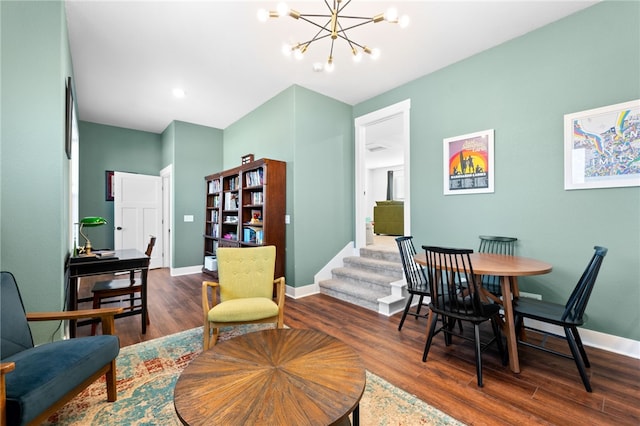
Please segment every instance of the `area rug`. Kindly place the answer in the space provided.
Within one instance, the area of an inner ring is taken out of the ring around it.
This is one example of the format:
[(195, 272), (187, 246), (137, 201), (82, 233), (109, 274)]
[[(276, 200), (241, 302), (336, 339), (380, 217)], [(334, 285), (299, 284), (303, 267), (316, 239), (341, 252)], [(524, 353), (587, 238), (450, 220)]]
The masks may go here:
[[(118, 401), (111, 403), (106, 402), (106, 388), (104, 377), (90, 386), (48, 419), (46, 425), (149, 425), (176, 426), (181, 424), (175, 413), (173, 402), (173, 390), (180, 373), (202, 350), (202, 326), (179, 333), (123, 348), (117, 359), (117, 377)], [(371, 425), (463, 425), (454, 419), (410, 394), (392, 385), (381, 378), (367, 371), (367, 383), (360, 405), (360, 424), (364, 426)], [(268, 323), (221, 329), (220, 340), (226, 340), (242, 334), (272, 327)]]

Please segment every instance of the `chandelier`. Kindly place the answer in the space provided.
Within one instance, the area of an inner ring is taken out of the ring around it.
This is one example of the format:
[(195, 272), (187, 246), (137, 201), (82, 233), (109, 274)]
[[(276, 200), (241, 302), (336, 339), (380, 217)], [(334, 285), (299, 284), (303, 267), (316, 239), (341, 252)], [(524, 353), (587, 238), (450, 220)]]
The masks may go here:
[(370, 47), (359, 43), (350, 38), (348, 32), (353, 29), (371, 23), (376, 23), (384, 21), (398, 24), (402, 29), (408, 25), (410, 19), (405, 15), (399, 18), (396, 8), (389, 8), (387, 12), (378, 14), (372, 17), (343, 15), (343, 11), (352, 1), (334, 0), (331, 6), (328, 0), (323, 0), (330, 13), (324, 14), (305, 14), (289, 8), (284, 2), (278, 3), (276, 11), (267, 11), (263, 9), (258, 11), (258, 19), (264, 23), (270, 18), (289, 16), (295, 19), (304, 21), (316, 27), (318, 32), (311, 39), (291, 45), (282, 46), (284, 55), (292, 55), (301, 60), (311, 44), (317, 41), (330, 38), (330, 49), (326, 64), (314, 64), (314, 70), (334, 71), (333, 53), (336, 40), (341, 39), (346, 42), (353, 56), (354, 61), (359, 62), (365, 52), (373, 59), (377, 59), (380, 54), (379, 49)]

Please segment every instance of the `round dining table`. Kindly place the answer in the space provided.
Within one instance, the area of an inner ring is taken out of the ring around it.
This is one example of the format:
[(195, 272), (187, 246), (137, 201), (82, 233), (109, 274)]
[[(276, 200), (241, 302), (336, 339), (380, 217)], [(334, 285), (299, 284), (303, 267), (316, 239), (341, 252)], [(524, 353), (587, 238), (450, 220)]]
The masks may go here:
[[(487, 275), (500, 277), (500, 282), (502, 297), (502, 303), (504, 311), (504, 320), (503, 331), (506, 336), (510, 368), (515, 374), (520, 372), (515, 329), (515, 322), (512, 303), (513, 297), (519, 297), (517, 278), (521, 276), (529, 276), (545, 274), (551, 272), (553, 266), (546, 262), (526, 257), (487, 253), (474, 252), (470, 254), (471, 266), (475, 276)], [(414, 255), (415, 262), (424, 266), (427, 264), (425, 251)], [(438, 268), (439, 264), (434, 266)]]

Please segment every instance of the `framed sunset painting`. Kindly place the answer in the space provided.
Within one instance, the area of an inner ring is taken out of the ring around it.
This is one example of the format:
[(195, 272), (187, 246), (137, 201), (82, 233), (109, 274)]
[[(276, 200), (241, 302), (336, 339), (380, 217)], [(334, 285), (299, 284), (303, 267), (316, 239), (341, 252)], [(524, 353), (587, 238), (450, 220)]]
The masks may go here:
[(462, 194), (494, 193), (494, 129), (477, 132), (444, 139), (443, 146), (444, 195)]

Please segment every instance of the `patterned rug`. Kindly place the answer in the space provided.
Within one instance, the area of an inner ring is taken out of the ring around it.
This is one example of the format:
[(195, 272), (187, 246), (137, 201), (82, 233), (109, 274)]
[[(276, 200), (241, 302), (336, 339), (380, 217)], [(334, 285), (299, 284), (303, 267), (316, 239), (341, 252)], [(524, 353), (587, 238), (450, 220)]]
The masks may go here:
[[(106, 402), (106, 388), (104, 376), (82, 392), (51, 417), (45, 424), (72, 425), (157, 425), (168, 426), (181, 424), (175, 413), (173, 402), (173, 389), (181, 371), (202, 351), (202, 327), (122, 348), (117, 359), (117, 376), (118, 400), (113, 403)], [(371, 373), (367, 372), (367, 383), (360, 405), (360, 425), (462, 425), (458, 421)], [(268, 328), (273, 325), (256, 324), (221, 330), (220, 340), (226, 340), (241, 334)]]

